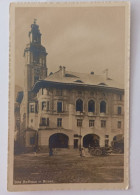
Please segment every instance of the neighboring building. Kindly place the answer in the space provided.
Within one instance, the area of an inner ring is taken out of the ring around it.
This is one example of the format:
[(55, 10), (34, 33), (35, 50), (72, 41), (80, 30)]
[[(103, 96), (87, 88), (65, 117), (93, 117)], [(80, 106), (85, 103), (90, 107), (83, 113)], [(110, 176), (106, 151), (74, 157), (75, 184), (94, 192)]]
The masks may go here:
[(30, 42), (25, 50), (25, 57), (26, 61), (25, 66), (25, 77), (23, 97), (20, 106), (20, 114), (21, 118), (20, 129), (20, 135), (22, 135), (24, 148), (30, 149), (37, 145), (42, 149), (46, 150), (50, 147), (59, 148), (69, 148), (88, 147), (91, 143), (102, 146), (109, 146), (115, 136), (124, 134), (124, 91), (123, 86), (118, 85), (115, 81), (111, 79), (106, 75), (97, 75), (92, 72), (90, 74), (78, 73), (67, 71), (65, 67), (60, 66), (58, 71), (47, 76), (46, 58), (47, 54), (46, 50), (41, 44), (41, 36), (38, 25), (35, 23), (31, 25), (31, 31), (29, 34)]

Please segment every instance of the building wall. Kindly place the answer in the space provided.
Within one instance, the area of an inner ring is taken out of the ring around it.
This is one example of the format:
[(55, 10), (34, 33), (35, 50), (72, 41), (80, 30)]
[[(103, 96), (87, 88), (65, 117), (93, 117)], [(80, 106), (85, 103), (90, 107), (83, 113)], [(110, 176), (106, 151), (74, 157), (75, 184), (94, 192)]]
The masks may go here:
[[(83, 144), (83, 137), (88, 134), (97, 134), (100, 138), (100, 146), (104, 146), (105, 144), (106, 135), (108, 135), (109, 145), (113, 139), (113, 137), (119, 134), (123, 134), (124, 128), (124, 103), (123, 96), (119, 94), (113, 92), (109, 92), (106, 90), (87, 90), (79, 91), (79, 89), (75, 89), (71, 90), (64, 89), (61, 95), (61, 92), (54, 88), (49, 89), (51, 88), (45, 89), (46, 88), (38, 90), (40, 91), (37, 94), (38, 105), (37, 106), (37, 111), (34, 113), (29, 113), (29, 127), (36, 129), (39, 129), (38, 134), (38, 144), (41, 146), (49, 146), (49, 137), (56, 133), (63, 133), (69, 136), (69, 146), (72, 147), (76, 135), (80, 135), (80, 130), (82, 136), (81, 141)], [(76, 112), (76, 100), (79, 98), (83, 100), (83, 113)], [(92, 99), (95, 101), (95, 113), (88, 112), (88, 101)], [(106, 113), (100, 113), (100, 103), (103, 99), (106, 103)], [(49, 126), (45, 126), (41, 125), (41, 118), (49, 118)], [(62, 101), (62, 113), (57, 113), (57, 101)], [(46, 102), (49, 101), (49, 110), (47, 110), (47, 107), (42, 110), (42, 102)], [(57, 127), (57, 118), (62, 118), (62, 127)], [(77, 127), (77, 119), (82, 119), (82, 127)], [(89, 120), (94, 120), (94, 127), (89, 127)], [(106, 120), (106, 127), (101, 127), (101, 120)], [(118, 107), (121, 107), (121, 114), (118, 114)], [(118, 128), (118, 121), (121, 121), (121, 126), (122, 127)], [(29, 104), (35, 104), (34, 102)]]

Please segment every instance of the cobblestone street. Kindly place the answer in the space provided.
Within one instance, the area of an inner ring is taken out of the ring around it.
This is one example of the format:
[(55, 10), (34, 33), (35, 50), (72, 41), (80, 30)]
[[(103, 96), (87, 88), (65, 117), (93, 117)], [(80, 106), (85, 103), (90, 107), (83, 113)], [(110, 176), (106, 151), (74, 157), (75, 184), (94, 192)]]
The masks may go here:
[(95, 157), (91, 156), (85, 157), (80, 157), (78, 152), (72, 152), (68, 153), (67, 151), (61, 152), (63, 151), (57, 151), (51, 158), (48, 153), (38, 153), (36, 157), (34, 153), (17, 155), (16, 154), (14, 164), (15, 164), (14, 171), (14, 184), (37, 183), (75, 183), (105, 183), (114, 182), (118, 183), (123, 182), (123, 163), (124, 155), (115, 155)]

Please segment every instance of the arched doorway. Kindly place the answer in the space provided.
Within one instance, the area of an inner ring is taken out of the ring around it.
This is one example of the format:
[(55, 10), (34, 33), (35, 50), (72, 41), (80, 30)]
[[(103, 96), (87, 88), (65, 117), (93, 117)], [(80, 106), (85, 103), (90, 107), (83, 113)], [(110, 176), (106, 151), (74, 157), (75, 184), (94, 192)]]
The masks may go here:
[(114, 150), (119, 151), (117, 152), (122, 152), (123, 154), (124, 150), (124, 138), (123, 134), (119, 134), (113, 137), (113, 142), (112, 140), (111, 144)]
[(68, 136), (62, 133), (58, 133), (51, 135), (49, 139), (49, 147), (54, 148), (68, 148), (68, 140), (69, 140)]
[(92, 147), (98, 147), (100, 145), (99, 140), (100, 142), (100, 137), (98, 135), (94, 134), (88, 134), (84, 136), (83, 139), (83, 147), (87, 148), (87, 147), (91, 146)]

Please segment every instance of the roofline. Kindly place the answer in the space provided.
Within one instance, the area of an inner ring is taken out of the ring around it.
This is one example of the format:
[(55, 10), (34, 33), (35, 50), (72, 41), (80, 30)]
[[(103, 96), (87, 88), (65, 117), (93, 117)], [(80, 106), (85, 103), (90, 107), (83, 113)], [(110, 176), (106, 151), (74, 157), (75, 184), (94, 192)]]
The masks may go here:
[(97, 89), (97, 88), (100, 89), (110, 90), (117, 91), (124, 93), (124, 89), (114, 87), (102, 86), (96, 85), (92, 85), (80, 83), (81, 84), (77, 83), (65, 83), (53, 81), (44, 80), (40, 80), (38, 81), (34, 84), (34, 85), (32, 89), (32, 91), (37, 93), (38, 92), (40, 88), (45, 88), (47, 87), (46, 85), (47, 83), (48, 87), (55, 87), (60, 86), (58, 87), (65, 88), (70, 88), (68, 89), (76, 87), (82, 88), (86, 88), (85, 87)]

